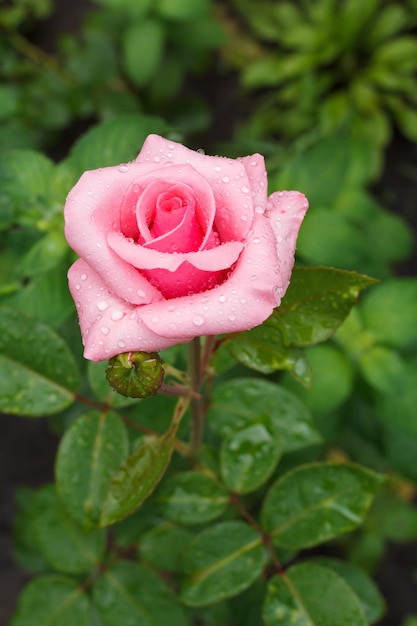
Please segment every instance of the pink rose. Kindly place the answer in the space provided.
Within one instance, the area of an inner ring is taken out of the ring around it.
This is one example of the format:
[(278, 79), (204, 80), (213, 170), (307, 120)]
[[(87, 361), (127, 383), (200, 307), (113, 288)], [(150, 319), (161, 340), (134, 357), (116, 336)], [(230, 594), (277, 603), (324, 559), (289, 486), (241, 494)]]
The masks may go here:
[(157, 351), (202, 335), (221, 334), (249, 329), (262, 323), (279, 303), (287, 287), (293, 264), (297, 234), (308, 204), (304, 195), (295, 191), (274, 193), (267, 198), (267, 180), (263, 157), (258, 154), (236, 159), (207, 156), (155, 135), (149, 135), (136, 160), (127, 164), (85, 172), (68, 196), (65, 208), (65, 234), (69, 244), (80, 257), (69, 270), (69, 287), (77, 306), (86, 358), (97, 362), (127, 351)]

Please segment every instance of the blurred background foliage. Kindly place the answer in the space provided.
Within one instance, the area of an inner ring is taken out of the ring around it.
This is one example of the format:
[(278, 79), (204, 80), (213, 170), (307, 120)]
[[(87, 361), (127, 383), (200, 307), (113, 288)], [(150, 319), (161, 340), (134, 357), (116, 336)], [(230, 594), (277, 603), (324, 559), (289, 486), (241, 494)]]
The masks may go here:
[[(271, 190), (295, 188), (307, 194), (311, 208), (301, 230), (297, 253), (298, 265), (325, 265), (367, 273), (382, 281), (366, 293), (331, 342), (306, 349), (311, 375), (310, 386), (304, 387), (287, 373), (273, 373), (273, 377), (299, 396), (311, 411), (325, 443), (288, 456), (288, 466), (297, 466), (302, 459), (347, 458), (388, 474), (389, 482), (378, 498), (364, 527), (338, 543), (335, 549), (370, 572), (376, 572), (390, 543), (417, 541), (416, 485), (417, 481), (417, 290), (415, 246), (417, 181), (417, 3), (413, 0), (227, 0), (97, 0), (85, 4), (77, 28), (62, 25), (51, 43), (43, 45), (42, 32), (51, 27), (58, 5), (51, 0), (16, 0), (0, 4), (0, 306), (20, 310), (51, 326), (72, 345), (81, 364), (81, 345), (65, 274), (73, 256), (63, 237), (62, 207), (67, 193), (82, 171), (133, 159), (147, 134), (154, 131), (207, 152), (235, 156), (257, 151), (266, 155)], [(19, 537), (17, 555), (27, 570), (38, 571), (40, 565)], [(61, 432), (74, 418), (70, 411), (51, 420), (54, 429)], [(31, 499), (22, 492), (18, 498), (23, 512)], [(417, 618), (411, 616), (402, 626), (412, 626)]]

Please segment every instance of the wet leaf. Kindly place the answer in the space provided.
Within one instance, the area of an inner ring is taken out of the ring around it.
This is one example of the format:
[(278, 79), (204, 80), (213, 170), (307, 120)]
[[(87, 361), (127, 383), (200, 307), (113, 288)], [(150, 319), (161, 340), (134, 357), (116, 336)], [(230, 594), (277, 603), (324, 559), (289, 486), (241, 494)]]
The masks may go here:
[(289, 569), (285, 578), (277, 575), (270, 580), (263, 610), (265, 626), (368, 626), (360, 601), (344, 580), (333, 571), (325, 567), (311, 563), (299, 563)]
[(279, 478), (271, 488), (265, 499), (262, 511), (262, 526), (271, 536), (276, 545), (291, 549), (299, 549), (316, 545), (352, 530), (362, 523), (376, 492), (383, 481), (382, 475), (352, 464), (338, 464), (329, 462), (303, 465)]
[(294, 268), (290, 284), (280, 306), (266, 322), (275, 328), (279, 328), (283, 335), (284, 345), (303, 347), (314, 345), (325, 341), (332, 335), (347, 316), (351, 308), (357, 301), (361, 291), (378, 282), (377, 280), (354, 272), (329, 268)]
[(187, 622), (181, 606), (172, 592), (153, 571), (136, 563), (121, 561), (111, 566), (102, 576), (97, 579), (93, 589), (93, 601), (106, 626), (118, 626), (132, 624), (143, 626), (186, 626)]
[(242, 494), (252, 492), (265, 483), (274, 470), (281, 456), (281, 444), (279, 436), (270, 418), (266, 416), (260, 416), (259, 421), (236, 431), (228, 436), (222, 443), (220, 460), (222, 477), (229, 488), (234, 492)]
[(204, 523), (216, 518), (223, 513), (229, 503), (229, 495), (225, 488), (208, 476), (195, 471), (189, 471), (174, 476), (165, 481), (158, 491), (157, 500), (162, 512), (166, 518), (179, 524), (190, 525)]
[(60, 443), (56, 461), (56, 477), (58, 494), (71, 516), (82, 526), (88, 530), (98, 525), (102, 509), (108, 490), (111, 479), (125, 459), (128, 453), (128, 440), (126, 428), (121, 420), (115, 413), (93, 411), (79, 417), (65, 433)]
[(30, 520), (30, 524), (38, 547), (41, 554), (50, 567), (60, 572), (69, 573), (87, 573), (100, 562), (104, 551), (105, 536), (101, 529), (88, 534), (73, 522), (58, 500), (55, 489), (51, 484), (42, 488), (36, 495), (36, 504)]
[(181, 598), (184, 603), (191, 606), (205, 606), (229, 597), (236, 595), (248, 587), (259, 577), (266, 562), (266, 558), (261, 536), (250, 526), (240, 521), (231, 521), (217, 524), (199, 534), (188, 546), (183, 556), (181, 568), (185, 575), (182, 587)]
[(70, 578), (58, 575), (45, 575), (34, 579), (27, 584), (20, 597), (17, 609), (9, 626), (34, 626), (34, 624), (53, 626), (90, 626), (90, 604), (87, 595), (77, 583)]
[(171, 458), (175, 441), (178, 423), (174, 423), (165, 435), (159, 436), (148, 436), (140, 447), (131, 454), (112, 479), (104, 505), (100, 524), (104, 526), (117, 522), (133, 512), (153, 491), (163, 476)]
[(216, 387), (213, 393), (212, 400), (207, 417), (208, 423), (215, 433), (224, 438), (232, 435), (238, 430), (259, 423), (268, 416), (282, 447), (282, 452), (287, 452), (321, 442), (321, 436), (314, 427), (311, 415), (308, 410), (295, 394), (274, 383), (258, 378), (236, 378)]
[(371, 624), (382, 618), (385, 612), (385, 602), (375, 583), (365, 571), (357, 567), (346, 561), (342, 561), (337, 559), (324, 557), (314, 558), (314, 562), (330, 569), (337, 573), (349, 586), (361, 602), (367, 621)]
[(78, 370), (73, 356), (65, 343), (52, 329), (16, 310), (1, 307), (0, 320), (0, 407), (4, 412), (31, 417), (42, 416), (60, 412), (74, 401), (74, 393), (78, 387)]

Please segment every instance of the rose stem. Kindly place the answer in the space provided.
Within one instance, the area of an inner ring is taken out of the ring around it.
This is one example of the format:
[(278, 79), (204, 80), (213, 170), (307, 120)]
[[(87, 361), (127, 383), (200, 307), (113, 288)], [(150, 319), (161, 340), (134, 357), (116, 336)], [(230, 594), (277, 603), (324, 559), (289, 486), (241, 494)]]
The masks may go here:
[[(203, 399), (201, 396), (192, 398), (190, 406), (192, 421), (192, 429), (190, 451), (190, 458), (194, 463), (197, 459), (199, 450), (202, 442), (203, 434)], [(190, 380), (192, 389), (195, 393), (199, 394), (202, 381), (201, 360), (201, 350), (200, 337), (196, 337), (188, 344), (188, 363)]]

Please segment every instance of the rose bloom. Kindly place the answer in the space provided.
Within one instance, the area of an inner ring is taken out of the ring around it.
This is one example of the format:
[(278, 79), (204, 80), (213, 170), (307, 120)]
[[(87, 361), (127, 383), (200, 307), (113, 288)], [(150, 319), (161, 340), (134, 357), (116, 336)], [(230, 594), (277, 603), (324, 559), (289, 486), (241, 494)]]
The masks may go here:
[(300, 225), (308, 206), (305, 196), (297, 191), (279, 191), (267, 197), (267, 180), (263, 157), (258, 154), (236, 159), (207, 156), (156, 135), (149, 135), (137, 158), (131, 163), (85, 172), (69, 194), (65, 207), (65, 233), (68, 243), (80, 257), (69, 270), (69, 287), (77, 307), (86, 358), (97, 362), (127, 351), (157, 351), (202, 335), (222, 334), (250, 329), (262, 323), (279, 303), (288, 285), (294, 261), (295, 244)]

